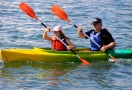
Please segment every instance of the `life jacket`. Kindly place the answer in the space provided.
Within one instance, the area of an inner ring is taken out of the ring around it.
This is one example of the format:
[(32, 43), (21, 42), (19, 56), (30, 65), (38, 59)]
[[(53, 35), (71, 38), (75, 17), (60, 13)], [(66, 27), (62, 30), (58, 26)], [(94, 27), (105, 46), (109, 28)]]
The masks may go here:
[[(67, 47), (59, 40), (58, 40), (54, 37), (53, 37), (51, 42), (52, 48), (53, 50), (60, 51), (67, 51)], [(60, 37), (60, 39), (65, 43), (66, 43), (66, 38), (61, 39)]]
[[(96, 35), (94, 35), (94, 31), (93, 31), (90, 33), (90, 37), (92, 40), (90, 40), (90, 43), (91, 43), (91, 49), (92, 51), (99, 51), (101, 48), (103, 44), (102, 43), (99, 36), (100, 36), (101, 32), (96, 33)], [(95, 41), (99, 45), (98, 47), (93, 41)], [(92, 41), (92, 40), (94, 40)], [(99, 47), (100, 46), (100, 47)]]

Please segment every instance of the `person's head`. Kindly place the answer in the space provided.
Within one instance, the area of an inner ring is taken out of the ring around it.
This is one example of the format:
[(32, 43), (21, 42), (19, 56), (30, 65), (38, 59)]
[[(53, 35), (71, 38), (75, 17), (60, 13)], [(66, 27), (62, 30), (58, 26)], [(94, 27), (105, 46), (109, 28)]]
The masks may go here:
[(52, 30), (56, 36), (63, 38), (65, 37), (64, 33), (62, 31), (62, 27), (60, 26), (55, 26), (53, 30)]
[(91, 24), (92, 24), (94, 29), (97, 30), (101, 30), (102, 28), (102, 20), (99, 18), (95, 18)]

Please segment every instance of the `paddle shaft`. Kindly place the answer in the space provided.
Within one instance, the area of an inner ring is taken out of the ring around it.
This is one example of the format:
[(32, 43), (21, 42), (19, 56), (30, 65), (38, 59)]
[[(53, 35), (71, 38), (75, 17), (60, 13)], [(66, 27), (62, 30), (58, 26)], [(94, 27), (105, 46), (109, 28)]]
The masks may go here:
[[(67, 47), (67, 44), (62, 41), (59, 37), (54, 34), (56, 38), (60, 41)], [(72, 49), (69, 50), (72, 52), (80, 59), (81, 57), (75, 53)], [(44, 25), (45, 29), (47, 26), (39, 20), (38, 20), (43, 27)]]
[[(67, 44), (62, 41), (59, 37), (54, 34), (56, 38), (60, 41), (67, 47)], [(72, 52), (80, 59), (81, 57), (75, 53), (72, 49), (69, 50)], [(47, 26), (39, 20), (37, 20), (41, 23), (40, 24), (46, 28)], [(75, 26), (76, 26), (76, 25), (75, 24)]]
[(39, 20), (38, 20), (43, 27), (44, 25), (45, 29), (47, 26)]
[[(82, 59), (82, 58), (71, 49), (69, 50), (74, 53), (81, 61), (85, 61), (83, 60)], [(56, 38), (60, 41), (67, 47), (67, 44), (62, 41), (59, 37), (54, 34)], [(47, 26), (39, 20), (38, 20), (43, 27), (44, 25), (45, 29)]]

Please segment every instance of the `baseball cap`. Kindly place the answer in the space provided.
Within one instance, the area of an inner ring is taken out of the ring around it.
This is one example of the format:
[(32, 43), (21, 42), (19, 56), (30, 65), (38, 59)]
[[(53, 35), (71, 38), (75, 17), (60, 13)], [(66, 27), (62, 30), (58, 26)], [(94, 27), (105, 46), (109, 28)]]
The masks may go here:
[(51, 31), (62, 31), (62, 27), (60, 26), (55, 26), (53, 30)]
[(102, 23), (102, 20), (99, 18), (95, 18), (91, 24), (94, 25), (99, 24), (97, 23)]

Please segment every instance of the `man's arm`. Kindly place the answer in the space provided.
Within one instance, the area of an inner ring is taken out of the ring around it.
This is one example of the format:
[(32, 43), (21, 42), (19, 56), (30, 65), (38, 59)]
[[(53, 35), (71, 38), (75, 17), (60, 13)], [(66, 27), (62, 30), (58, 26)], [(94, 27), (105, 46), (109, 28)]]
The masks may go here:
[(79, 27), (77, 29), (78, 36), (81, 38), (86, 38), (86, 36), (82, 33), (82, 29), (83, 28)]
[(114, 49), (116, 47), (116, 43), (112, 36), (109, 32), (106, 31), (105, 33), (106, 34), (101, 37), (102, 41), (104, 44), (104, 46), (100, 49), (103, 51), (107, 50), (108, 49)]

